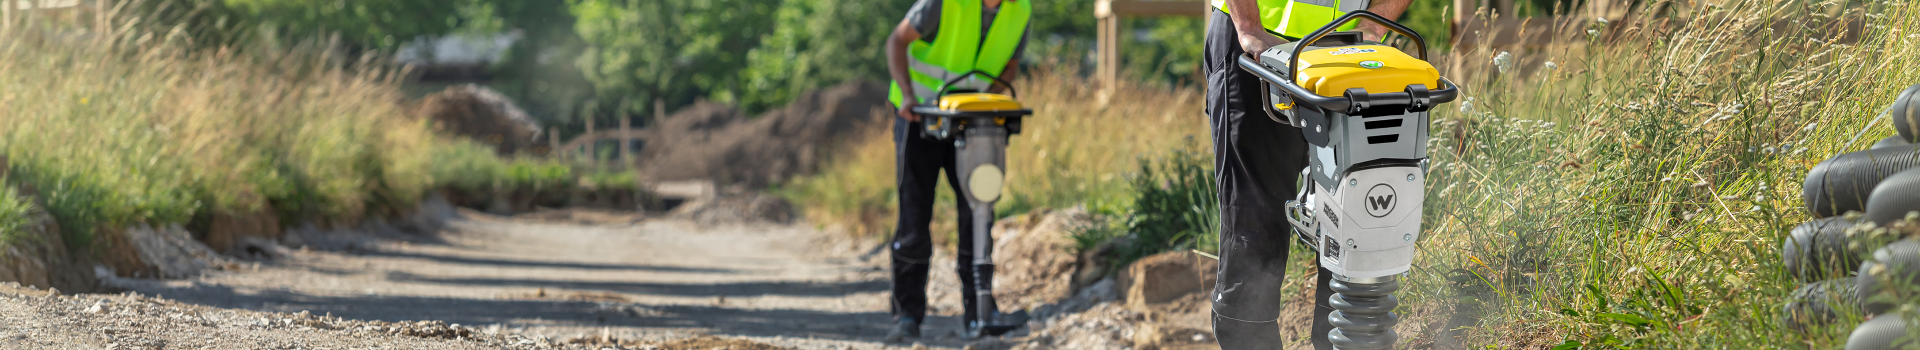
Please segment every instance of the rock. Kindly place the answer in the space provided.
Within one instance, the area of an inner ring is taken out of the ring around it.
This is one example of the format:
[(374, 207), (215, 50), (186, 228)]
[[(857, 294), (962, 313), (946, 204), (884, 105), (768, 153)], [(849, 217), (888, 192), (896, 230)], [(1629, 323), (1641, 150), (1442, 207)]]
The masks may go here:
[(1213, 280), (1217, 270), (1217, 261), (1197, 255), (1189, 251), (1159, 253), (1139, 260), (1127, 268), (1120, 283), (1125, 286), (1125, 299), (1128, 307), (1140, 312), (1147, 312), (1157, 306), (1171, 302), (1192, 293), (1203, 293), (1212, 288)]
[[(149, 277), (166, 278), (179, 278), (193, 276), (208, 268), (225, 262), (225, 258), (198, 241), (192, 239), (190, 234), (178, 224), (155, 228), (142, 222), (127, 229), (124, 235), (148, 270), (144, 271)], [(124, 275), (129, 271), (116, 271)]]
[(279, 239), (282, 233), (278, 215), (268, 201), (261, 200), (259, 208), (242, 212), (217, 211), (211, 215), (211, 222), (204, 233), (197, 238), (215, 251), (237, 256), (255, 255), (259, 252), (250, 252), (243, 243), (250, 240), (264, 239), (269, 241)]
[(1058, 302), (1071, 296), (1074, 290), (1073, 285), (1063, 280), (1071, 278), (1077, 262), (1070, 236), (1072, 231), (1091, 222), (1091, 216), (1081, 207), (1055, 211), (1039, 210), (1032, 213), (1001, 220), (995, 225), (994, 234), (995, 238), (994, 257), (996, 263), (995, 292), (997, 300), (1004, 309), (1024, 309)]

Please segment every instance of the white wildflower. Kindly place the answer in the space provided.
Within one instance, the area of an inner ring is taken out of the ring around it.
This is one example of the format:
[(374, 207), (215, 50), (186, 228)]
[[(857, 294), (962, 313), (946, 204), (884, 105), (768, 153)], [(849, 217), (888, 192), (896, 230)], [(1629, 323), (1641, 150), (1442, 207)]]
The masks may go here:
[(1630, 102), (1623, 107), (1630, 110), (1640, 110), (1644, 108), (1642, 105), (1637, 102)]
[(1734, 103), (1728, 103), (1717, 107), (1715, 113), (1702, 122), (1703, 125), (1712, 122), (1722, 120), (1730, 120), (1739, 114), (1745, 105), (1736, 102)]
[(1552, 70), (1556, 70), (1560, 66), (1554, 62), (1550, 61), (1546, 61), (1543, 65), (1546, 69)]
[(1604, 17), (1597, 17), (1596, 20), (1599, 24), (1604, 25), (1610, 24), (1610, 21), (1608, 20)]
[(1513, 56), (1508, 52), (1502, 51), (1493, 58), (1493, 61), (1501, 73), (1505, 73), (1513, 68)]
[(1599, 31), (1595, 29), (1589, 29), (1586, 31), (1588, 35), (1592, 37), (1596, 37), (1600, 35)]
[(1460, 113), (1464, 115), (1473, 115), (1476, 111), (1474, 106), (1476, 99), (1473, 97), (1467, 97), (1461, 104), (1459, 108)]

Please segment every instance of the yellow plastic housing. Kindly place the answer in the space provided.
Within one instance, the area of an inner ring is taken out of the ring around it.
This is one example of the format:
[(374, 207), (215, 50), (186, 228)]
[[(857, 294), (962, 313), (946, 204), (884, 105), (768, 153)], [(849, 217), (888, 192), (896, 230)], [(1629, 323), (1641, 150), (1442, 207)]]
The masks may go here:
[(1357, 45), (1313, 50), (1302, 53), (1299, 58), (1300, 67), (1296, 72), (1296, 84), (1325, 97), (1342, 97), (1349, 88), (1363, 88), (1369, 93), (1403, 92), (1408, 85), (1423, 84), (1429, 89), (1438, 89), (1439, 72), (1429, 63), (1413, 57), (1393, 47), (1377, 45)]
[(939, 101), (938, 107), (943, 110), (969, 112), (989, 112), (1022, 110), (1023, 106), (1009, 95), (988, 93), (962, 93), (943, 96)]

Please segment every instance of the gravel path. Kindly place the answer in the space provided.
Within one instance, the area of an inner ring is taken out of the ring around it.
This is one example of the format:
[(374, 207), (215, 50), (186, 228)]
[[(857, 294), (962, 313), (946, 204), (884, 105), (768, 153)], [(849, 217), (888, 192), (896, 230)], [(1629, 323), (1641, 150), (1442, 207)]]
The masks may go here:
[[(806, 227), (754, 225), (709, 228), (672, 220), (614, 220), (589, 223), (516, 220), (465, 212), (438, 236), (319, 234), (327, 239), (302, 241), (325, 249), (283, 248), (273, 258), (184, 280), (111, 280), (128, 294), (41, 297), (17, 288), (0, 287), (0, 343), (26, 344), (26, 348), (69, 348), (55, 344), (88, 344), (79, 348), (542, 348), (548, 345), (581, 348), (879, 349), (913, 347), (880, 342), (888, 326), (887, 274), (874, 263), (861, 261), (854, 243), (826, 244), (822, 235)], [(930, 320), (922, 348), (959, 348), (968, 345), (955, 337), (959, 322), (946, 316)], [(86, 311), (98, 302), (105, 311)]]

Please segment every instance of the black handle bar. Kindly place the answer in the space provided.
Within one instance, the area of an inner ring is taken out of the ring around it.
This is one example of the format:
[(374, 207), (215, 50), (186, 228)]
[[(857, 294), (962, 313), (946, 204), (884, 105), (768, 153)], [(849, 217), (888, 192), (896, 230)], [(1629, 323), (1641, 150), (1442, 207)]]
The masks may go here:
[(1348, 89), (1343, 97), (1325, 97), (1301, 87), (1291, 80), (1284, 78), (1247, 56), (1240, 56), (1237, 61), (1243, 70), (1249, 71), (1263, 80), (1274, 83), (1287, 91), (1295, 102), (1303, 102), (1331, 110), (1345, 111), (1349, 114), (1357, 114), (1361, 111), (1377, 105), (1406, 105), (1415, 110), (1423, 111), (1437, 104), (1451, 102), (1458, 97), (1458, 87), (1442, 76), (1439, 81), (1442, 85), (1440, 90), (1427, 90), (1424, 85), (1409, 85), (1407, 91), (1388, 93), (1369, 93), (1359, 88)]
[(1416, 31), (1368, 11), (1361, 10), (1348, 13), (1335, 21), (1314, 31), (1302, 39), (1289, 57), (1289, 67), (1299, 67), (1298, 59), (1308, 46), (1316, 43), (1327, 35), (1332, 33), (1340, 26), (1357, 19), (1365, 19), (1384, 26), (1397, 33), (1412, 38), (1417, 45), (1419, 54), (1418, 59), (1428, 61), (1427, 47), (1424, 39)]
[[(946, 95), (947, 91), (956, 83), (969, 76), (976, 75), (980, 75), (989, 78), (991, 82), (996, 83), (1008, 89), (1009, 95), (1016, 99), (1018, 98), (1017, 90), (1008, 82), (992, 74), (977, 69), (972, 71), (962, 74), (944, 82), (937, 91), (934, 98)], [(992, 84), (990, 84), (989, 89), (991, 88)], [(984, 93), (985, 91), (979, 91)]]

